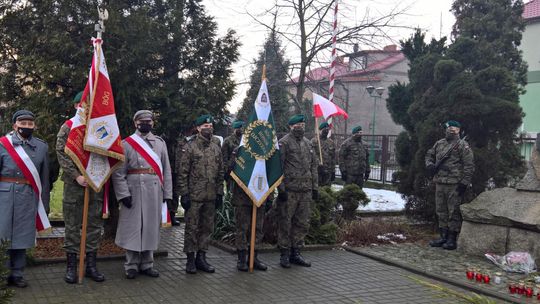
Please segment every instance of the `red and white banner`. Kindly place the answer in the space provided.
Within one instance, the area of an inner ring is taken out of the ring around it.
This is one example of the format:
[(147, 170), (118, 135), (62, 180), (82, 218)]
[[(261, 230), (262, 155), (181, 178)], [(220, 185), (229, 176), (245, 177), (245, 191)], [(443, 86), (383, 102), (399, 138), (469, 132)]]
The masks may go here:
[[(156, 173), (160, 181), (162, 188), (163, 186), (163, 170), (162, 163), (160, 158), (151, 148), (146, 142), (143, 138), (136, 134), (133, 134), (124, 140), (135, 149), (139, 155), (141, 155), (148, 163)], [(163, 227), (171, 227), (171, 221), (170, 214), (168, 210), (166, 202), (162, 202), (161, 213), (161, 223)]]
[(101, 46), (102, 39), (93, 39), (94, 54), (87, 82), (75, 116), (71, 119), (71, 128), (66, 145), (65, 151), (72, 159), (86, 179), (90, 187), (96, 192), (100, 191), (116, 166), (120, 165), (124, 160), (124, 156), (119, 129), (117, 123), (114, 106), (114, 99), (107, 69)]
[(344, 119), (348, 119), (348, 115), (345, 111), (335, 104), (329, 100), (317, 94), (313, 93), (313, 102), (314, 106), (313, 111), (316, 118), (324, 117), (324, 119), (328, 119), (329, 117), (338, 116), (343, 116)]
[(11, 136), (5, 136), (0, 138), (0, 142), (6, 149), (6, 150), (22, 172), (24, 176), (30, 183), (38, 199), (38, 208), (36, 216), (36, 230), (40, 233), (45, 232), (51, 229), (51, 226), (45, 210), (41, 195), (42, 191), (41, 178), (40, 180), (39, 172), (30, 158), (24, 150), (22, 146), (15, 146), (13, 145)]

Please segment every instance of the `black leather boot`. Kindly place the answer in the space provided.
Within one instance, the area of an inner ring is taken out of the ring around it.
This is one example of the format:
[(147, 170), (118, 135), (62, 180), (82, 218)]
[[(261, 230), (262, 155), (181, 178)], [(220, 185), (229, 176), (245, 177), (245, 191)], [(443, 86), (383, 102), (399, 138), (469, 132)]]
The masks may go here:
[(67, 264), (66, 273), (64, 279), (66, 283), (72, 284), (77, 283), (78, 278), (77, 277), (77, 264), (78, 262), (76, 253), (66, 253), (67, 260)]
[(258, 252), (259, 251), (255, 250), (254, 259), (254, 268), (258, 270), (265, 271), (266, 271), (268, 267), (267, 266), (266, 264), (258, 259)]
[(175, 217), (175, 212), (171, 211), (170, 210), (170, 214), (171, 222), (172, 226), (178, 226), (180, 225), (180, 221)]
[(197, 270), (195, 264), (195, 254), (194, 252), (190, 252), (188, 253), (187, 254), (186, 273), (191, 274), (196, 274)]
[(98, 282), (102, 282), (105, 280), (105, 276), (97, 270), (96, 264), (96, 260), (97, 256), (96, 252), (88, 252), (86, 255), (86, 269), (85, 276), (91, 278), (93, 281)]
[(195, 265), (198, 270), (201, 270), (208, 273), (213, 273), (215, 272), (215, 268), (206, 261), (206, 252), (201, 250), (200, 249), (197, 253), (195, 261)]
[(443, 249), (450, 250), (455, 250), (457, 247), (457, 232), (451, 231), (449, 231), (448, 234), (448, 238), (446, 242), (442, 245)]
[(15, 277), (9, 276), (7, 279), (7, 285), (9, 286), (13, 286), (19, 288), (25, 288), (29, 285), (23, 277)]
[(280, 265), (284, 268), (290, 268), (291, 266), (289, 258), (290, 257), (290, 253), (289, 249), (281, 248), (283, 249), (280, 249), (281, 254), (280, 257)]
[(300, 266), (309, 267), (311, 266), (311, 263), (305, 260), (300, 253), (300, 252), (299, 248), (291, 248), (291, 250), (290, 263), (295, 264)]
[(448, 236), (448, 228), (439, 228), (440, 236), (440, 238), (435, 240), (430, 241), (429, 244), (432, 247), (440, 247), (447, 242)]
[(237, 269), (240, 271), (246, 272), (249, 270), (248, 265), (246, 260), (247, 256), (246, 254), (246, 250), (238, 250), (238, 256), (237, 265)]

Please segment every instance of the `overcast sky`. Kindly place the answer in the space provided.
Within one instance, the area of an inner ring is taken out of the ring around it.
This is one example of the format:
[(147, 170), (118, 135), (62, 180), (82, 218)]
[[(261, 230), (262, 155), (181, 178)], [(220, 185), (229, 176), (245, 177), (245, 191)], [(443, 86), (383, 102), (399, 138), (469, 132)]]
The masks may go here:
[[(265, 10), (271, 8), (275, 1), (247, 0), (202, 0), (209, 14), (213, 16), (218, 24), (220, 33), (225, 33), (230, 28), (235, 30), (240, 38), (242, 45), (240, 49), (240, 59), (234, 66), (234, 78), (238, 84), (236, 94), (228, 105), (228, 109), (232, 112), (236, 112), (245, 96), (248, 86), (249, 77), (253, 67), (252, 62), (262, 47), (267, 31), (249, 16), (246, 11), (263, 19)], [(404, 14), (396, 20), (395, 24), (408, 27), (419, 27), (427, 31), (427, 38), (445, 36), (449, 36), (454, 20), (453, 15), (449, 12), (452, 0), (445, 0), (340, 0), (339, 5), (340, 13), (338, 19), (338, 24), (346, 23), (352, 25), (365, 15), (367, 9), (371, 16), (388, 14), (392, 9), (406, 10)], [(386, 41), (377, 42), (381, 45), (397, 44), (400, 39), (405, 39), (411, 35), (412, 30), (404, 29), (396, 29), (389, 33), (390, 38)], [(285, 44), (286, 56), (294, 61), (295, 53), (293, 47)], [(330, 49), (322, 55), (330, 58)], [(328, 16), (330, 21), (333, 16)]]

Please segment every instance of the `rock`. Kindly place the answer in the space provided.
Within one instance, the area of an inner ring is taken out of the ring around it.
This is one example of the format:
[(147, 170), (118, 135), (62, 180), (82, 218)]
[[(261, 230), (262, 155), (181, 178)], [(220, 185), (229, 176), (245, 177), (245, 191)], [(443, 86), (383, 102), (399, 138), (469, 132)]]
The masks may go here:
[(521, 191), (511, 188), (499, 188), (489, 191), (483, 192), (475, 199), (470, 203), (461, 205), (461, 210), (464, 221), (509, 227), (515, 227), (537, 232), (540, 232), (540, 192)]
[(510, 228), (501, 226), (482, 224), (475, 223), (464, 221), (462, 225), (461, 232), (458, 239), (458, 250), (468, 254), (482, 256), (486, 253), (505, 254), (506, 252), (506, 237)]
[(540, 233), (525, 230), (517, 228), (509, 228), (508, 238), (507, 243), (507, 252), (514, 251), (518, 251), (527, 252), (531, 254), (535, 259), (536, 265), (540, 265)]

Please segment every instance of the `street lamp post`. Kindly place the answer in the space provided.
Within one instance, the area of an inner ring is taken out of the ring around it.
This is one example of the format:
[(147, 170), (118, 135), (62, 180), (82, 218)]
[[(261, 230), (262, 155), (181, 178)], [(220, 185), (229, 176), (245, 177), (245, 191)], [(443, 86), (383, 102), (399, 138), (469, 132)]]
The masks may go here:
[[(373, 111), (372, 121), (371, 126), (372, 132), (371, 151), (369, 160), (370, 164), (373, 164), (375, 160), (375, 133), (376, 113), (376, 109), (377, 99), (383, 98), (382, 97), (382, 95), (384, 91), (383, 87), (374, 88), (376, 87), (370, 85), (366, 87), (366, 90), (371, 97), (373, 97), (374, 102)], [(372, 94), (375, 90), (376, 94)]]

